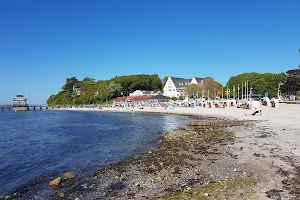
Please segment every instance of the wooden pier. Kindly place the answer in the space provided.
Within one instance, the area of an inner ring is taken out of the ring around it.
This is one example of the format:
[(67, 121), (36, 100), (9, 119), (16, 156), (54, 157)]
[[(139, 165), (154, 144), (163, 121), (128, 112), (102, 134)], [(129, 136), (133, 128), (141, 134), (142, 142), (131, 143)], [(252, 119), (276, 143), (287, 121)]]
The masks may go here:
[(8, 110), (8, 111), (12, 110), (16, 112), (19, 111), (37, 110), (43, 110), (48, 109), (48, 106), (46, 105), (31, 104), (27, 104), (27, 98), (23, 95), (16, 95), (13, 99), (13, 104), (10, 104), (0, 105), (0, 109), (1, 111)]
[(49, 107), (46, 105), (40, 105), (36, 104), (28, 105), (21, 105), (21, 106), (10, 104), (6, 104), (4, 105), (0, 105), (0, 111), (6, 111), (4, 110), (12, 111), (16, 110), (19, 111), (36, 110), (47, 110)]

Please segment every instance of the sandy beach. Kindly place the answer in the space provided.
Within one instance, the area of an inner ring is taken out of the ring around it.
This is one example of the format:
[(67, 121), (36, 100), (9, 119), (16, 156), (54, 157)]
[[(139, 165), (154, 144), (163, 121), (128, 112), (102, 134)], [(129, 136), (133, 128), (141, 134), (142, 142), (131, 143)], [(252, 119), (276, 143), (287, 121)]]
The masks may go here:
[[(300, 185), (296, 180), (299, 176), (298, 167), (300, 164), (300, 142), (300, 105), (286, 104), (280, 104), (280, 108), (274, 108), (262, 106), (262, 115), (252, 116), (245, 116), (253, 111), (243, 109), (239, 109), (234, 107), (220, 108), (205, 108), (201, 107), (191, 108), (180, 107), (171, 110), (158, 107), (154, 109), (148, 108), (141, 109), (129, 110), (114, 108), (106, 108), (98, 109), (86, 108), (66, 109), (69, 110), (84, 110), (89, 111), (93, 110), (101, 112), (128, 112), (135, 113), (139, 112), (187, 115), (212, 116), (226, 119), (237, 120), (263, 120), (251, 126), (241, 126), (228, 128), (228, 130), (233, 131), (237, 138), (234, 144), (229, 145), (230, 151), (237, 157), (236, 161), (243, 166), (250, 166), (260, 179), (255, 187), (257, 191), (253, 198), (258, 199), (299, 199), (298, 189)], [(244, 169), (237, 169), (242, 171)]]

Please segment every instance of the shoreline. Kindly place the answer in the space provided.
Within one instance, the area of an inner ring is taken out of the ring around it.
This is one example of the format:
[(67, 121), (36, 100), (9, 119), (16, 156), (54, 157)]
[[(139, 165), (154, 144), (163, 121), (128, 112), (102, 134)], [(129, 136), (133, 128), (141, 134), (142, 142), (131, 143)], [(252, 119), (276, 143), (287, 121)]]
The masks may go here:
[[(251, 166), (254, 165), (266, 172), (265, 183), (260, 185), (259, 191), (260, 195), (256, 195), (256, 199), (266, 199), (266, 197), (277, 199), (283, 198), (287, 199), (300, 198), (299, 193), (298, 195), (295, 188), (300, 188), (300, 184), (294, 181), (294, 177), (300, 178), (300, 173), (297, 172), (300, 165), (300, 144), (297, 142), (300, 141), (300, 104), (280, 104), (280, 108), (274, 108), (262, 106), (262, 115), (256, 116), (244, 116), (252, 112), (250, 110), (238, 109), (233, 107), (221, 108), (177, 108), (165, 111), (163, 108), (155, 108), (156, 110), (145, 109), (137, 112), (141, 113), (149, 111), (153, 113), (188, 115), (195, 116), (199, 115), (234, 120), (264, 120), (260, 123), (256, 123), (252, 128), (236, 127), (229, 129), (234, 132), (238, 138), (237, 142), (230, 148), (239, 158), (239, 162), (246, 163)], [(113, 111), (118, 112), (119, 110), (112, 108), (103, 108), (103, 111)], [(120, 111), (124, 113), (129, 111)]]
[[(238, 161), (242, 163), (247, 163), (248, 165), (262, 169), (266, 175), (264, 183), (260, 185), (259, 194), (255, 199), (266, 199), (266, 194), (269, 198), (278, 199), (282, 198), (287, 199), (300, 198), (295, 188), (300, 188), (300, 184), (294, 181), (294, 177), (300, 178), (300, 173), (297, 172), (300, 165), (300, 151), (296, 150), (300, 148), (299, 140), (300, 142), (300, 105), (296, 104), (280, 104), (280, 108), (274, 108), (262, 106), (262, 115), (254, 116), (245, 116), (253, 111), (248, 110), (233, 108), (235, 107), (219, 108), (177, 108), (165, 111), (164, 108), (146, 109), (135, 111), (141, 113), (149, 111), (152, 113), (194, 115), (213, 117), (224, 119), (237, 120), (264, 120), (260, 123), (256, 123), (252, 128), (239, 128), (235, 127), (231, 129), (239, 139), (230, 149), (239, 157)], [(103, 111), (126, 112), (131, 112), (112, 108), (103, 108)]]
[[(203, 118), (210, 117), (219, 119), (260, 120), (265, 121), (251, 125), (232, 127), (225, 129), (234, 133), (236, 137), (235, 142), (228, 144), (223, 152), (224, 159), (232, 159), (237, 166), (243, 166), (241, 172), (245, 173), (247, 166), (252, 169), (257, 176), (257, 182), (255, 186), (256, 193), (254, 195), (255, 199), (266, 199), (267, 197), (275, 199), (283, 198), (286, 199), (291, 199), (299, 197), (295, 191), (299, 187), (292, 177), (298, 177), (296, 169), (298, 169), (299, 163), (299, 153), (296, 148), (300, 146), (295, 138), (300, 138), (300, 134), (297, 133), (300, 127), (297, 122), (300, 120), (300, 105), (293, 105), (281, 104), (281, 108), (271, 108), (263, 107), (263, 115), (259, 116), (244, 116), (251, 111), (242, 109), (232, 108), (217, 109), (213, 108), (175, 108), (175, 110), (168, 110), (167, 112), (162, 109), (151, 110), (145, 109), (134, 112), (138, 113), (161, 114), (172, 114)], [(131, 113), (131, 111), (123, 111), (113, 108), (104, 108), (99, 112), (124, 112)], [(239, 167), (227, 167), (229, 171), (235, 170)], [(70, 109), (76, 111), (91, 111), (93, 110), (75, 109)], [(73, 194), (79, 196), (83, 190), (78, 190), (79, 193), (74, 192)], [(121, 191), (118, 186), (113, 190)], [(123, 162), (128, 162), (128, 159)], [(139, 188), (139, 185), (134, 188)], [(143, 198), (141, 195), (139, 198)], [(80, 198), (81, 200), (86, 198)]]

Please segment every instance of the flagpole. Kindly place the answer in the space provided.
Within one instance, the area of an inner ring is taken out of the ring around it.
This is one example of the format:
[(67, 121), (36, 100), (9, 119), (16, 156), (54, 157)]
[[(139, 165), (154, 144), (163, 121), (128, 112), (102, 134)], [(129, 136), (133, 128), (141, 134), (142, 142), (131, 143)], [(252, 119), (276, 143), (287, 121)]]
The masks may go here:
[(214, 99), (216, 99), (215, 87), (214, 90)]
[(246, 100), (248, 100), (247, 91), (248, 93), (247, 88), (247, 80), (245, 83), (245, 92)]
[(233, 97), (235, 100), (235, 86), (233, 86)]
[(238, 101), (239, 99), (239, 91), (240, 87), (239, 89), (239, 83), (238, 86)]
[(247, 100), (249, 100), (249, 81), (247, 79)]
[(227, 87), (227, 101), (228, 99), (228, 85)]
[(245, 87), (244, 91), (244, 95), (245, 99), (247, 99), (246, 92), (247, 87), (246, 86), (246, 82), (245, 80), (244, 87)]
[(241, 93), (242, 91), (242, 95), (241, 99), (243, 100), (243, 81), (242, 83), (242, 89)]
[(223, 86), (222, 88), (222, 100), (223, 98)]

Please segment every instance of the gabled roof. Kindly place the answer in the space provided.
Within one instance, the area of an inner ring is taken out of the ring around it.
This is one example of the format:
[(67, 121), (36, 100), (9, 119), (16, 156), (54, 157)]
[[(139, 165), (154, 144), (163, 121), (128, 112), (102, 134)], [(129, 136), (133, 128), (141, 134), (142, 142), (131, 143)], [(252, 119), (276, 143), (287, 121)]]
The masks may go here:
[(204, 80), (204, 78), (194, 77), (198, 83), (199, 83)]
[(178, 84), (182, 82), (184, 83), (186, 82), (190, 83), (192, 79), (179, 78), (175, 77), (170, 77), (172, 80), (176, 88), (180, 87), (182, 87)]
[[(185, 87), (185, 86), (190, 84), (192, 80), (192, 78), (188, 79), (175, 77), (170, 77), (172, 80), (176, 88)], [(194, 77), (198, 83), (200, 83), (205, 79), (203, 78)], [(184, 85), (179, 85), (179, 83), (184, 83)], [(186, 84), (187, 83), (189, 84)]]

